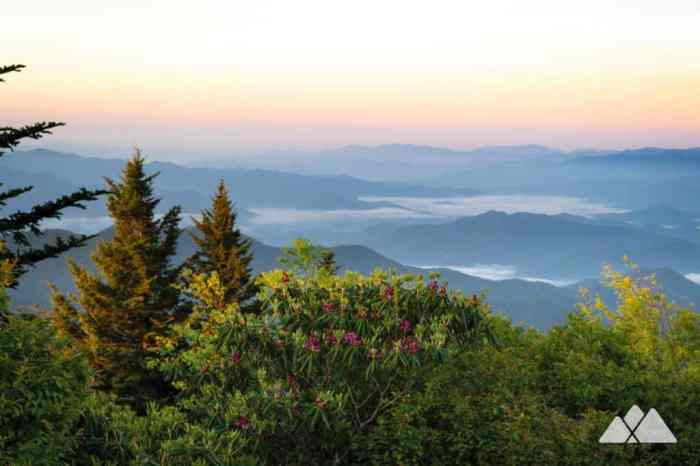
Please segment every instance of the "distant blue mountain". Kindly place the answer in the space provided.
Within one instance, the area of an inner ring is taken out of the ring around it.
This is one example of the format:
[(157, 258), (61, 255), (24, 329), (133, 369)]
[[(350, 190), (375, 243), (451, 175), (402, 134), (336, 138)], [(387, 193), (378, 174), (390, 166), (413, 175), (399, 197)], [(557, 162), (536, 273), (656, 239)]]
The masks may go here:
[(619, 151), (610, 153), (590, 151), (583, 152), (575, 151), (564, 157), (541, 158), (517, 162), (513, 161), (492, 166), (482, 165), (454, 168), (424, 182), (433, 185), (464, 186), (487, 192), (575, 196), (619, 207), (634, 209), (663, 205), (690, 211), (698, 210), (698, 200), (700, 196), (700, 148), (672, 149), (649, 148), (645, 149)]
[(680, 165), (700, 169), (700, 148), (676, 149), (669, 149), (648, 147), (640, 149), (619, 151), (615, 153), (597, 157), (577, 157), (571, 160), (570, 163), (578, 164), (599, 165), (625, 165), (634, 164), (657, 165), (667, 166), (671, 165), (675, 166)]
[[(346, 270), (352, 270), (367, 274), (376, 268), (394, 268), (400, 273), (412, 273), (426, 277), (430, 271), (440, 272), (442, 280), (449, 282), (450, 287), (471, 294), (487, 293), (487, 301), (494, 312), (506, 314), (514, 321), (544, 329), (563, 321), (567, 313), (573, 311), (578, 300), (578, 289), (583, 286), (601, 294), (606, 303), (611, 306), (615, 306), (615, 296), (597, 280), (587, 280), (568, 287), (556, 287), (546, 283), (525, 281), (517, 279), (499, 281), (489, 280), (442, 268), (422, 269), (404, 265), (362, 245), (341, 245), (333, 248), (342, 273)], [(67, 270), (65, 256), (41, 262), (24, 276), (17, 290), (9, 290), (14, 306), (26, 308), (34, 305), (46, 309), (50, 304), (47, 284), (51, 282), (64, 291), (75, 291), (71, 277)], [(657, 274), (659, 282), (670, 297), (680, 304), (687, 305), (700, 303), (700, 285), (691, 282), (672, 269), (649, 270)], [(277, 268), (281, 249), (253, 240), (253, 270), (258, 273)], [(90, 256), (97, 242), (110, 238), (114, 230), (110, 228), (103, 231), (84, 247), (73, 250), (65, 255), (95, 271)], [(186, 233), (180, 237), (176, 262), (180, 262), (195, 251), (195, 246), (190, 236)], [(48, 230), (43, 238), (32, 238), (33, 245), (41, 245), (44, 241), (71, 234), (64, 230)]]
[(643, 230), (630, 225), (598, 223), (587, 219), (570, 215), (546, 215), (526, 213), (509, 214), (492, 211), (481, 215), (473, 216), (442, 224), (416, 225), (393, 228), (374, 229), (360, 238), (362, 243), (403, 262), (415, 264), (467, 265), (480, 264), (512, 264), (525, 275), (575, 279), (597, 275), (605, 262), (619, 265), (623, 256), (627, 255), (640, 265), (650, 268), (671, 267), (684, 273), (700, 272), (700, 244), (682, 239)]
[[(488, 301), (495, 312), (508, 314), (513, 320), (542, 328), (546, 328), (563, 320), (567, 312), (573, 309), (576, 295), (574, 291), (542, 283), (533, 283), (520, 280), (493, 281), (467, 275), (447, 269), (435, 269), (454, 288), (470, 294), (488, 292)], [(72, 280), (67, 268), (65, 257), (42, 261), (24, 276), (18, 288), (9, 292), (14, 306), (24, 308), (34, 305), (44, 309), (50, 305), (48, 282), (53, 283), (61, 290), (75, 292)], [(400, 273), (411, 273), (426, 276), (431, 271), (403, 265), (363, 246), (357, 245), (342, 245), (334, 248), (337, 263), (341, 268), (340, 272), (351, 270), (367, 274), (377, 268), (394, 268)], [(256, 273), (267, 271), (279, 267), (277, 260), (281, 255), (282, 250), (253, 240), (253, 268)], [(102, 232), (84, 247), (73, 250), (65, 255), (94, 271), (90, 256), (97, 242), (111, 237), (114, 230), (110, 228)], [(188, 233), (180, 236), (176, 262), (181, 262), (197, 249)], [(48, 230), (45, 237), (32, 239), (33, 244), (39, 245), (46, 241), (71, 234), (64, 230)]]
[(233, 157), (229, 159), (195, 162), (191, 166), (214, 167), (252, 167), (283, 170), (307, 174), (346, 174), (366, 179), (377, 180), (410, 180), (414, 182), (438, 176), (459, 169), (463, 169), (475, 166), (539, 160), (559, 160), (570, 156), (565, 152), (538, 145), (500, 146), (488, 146), (470, 150), (458, 150), (432, 146), (405, 144), (386, 144), (374, 146), (353, 145), (320, 151), (272, 151), (249, 157)]
[[(476, 194), (475, 190), (432, 187), (400, 182), (374, 182), (343, 175), (320, 175), (314, 176), (259, 169), (228, 169), (188, 167), (166, 162), (152, 162), (145, 165), (148, 173), (160, 172), (156, 185), (159, 194), (165, 199), (164, 208), (176, 203), (181, 204), (185, 210), (192, 211), (206, 207), (219, 179), (224, 179), (229, 185), (233, 196), (240, 208), (267, 207), (306, 209), (360, 209), (377, 208), (376, 204), (367, 203), (357, 200), (363, 196), (405, 196), (414, 197), (437, 196), (468, 196)], [(61, 181), (62, 188), (85, 186), (89, 187), (104, 186), (103, 177), (117, 178), (124, 164), (124, 160), (86, 157), (40, 149), (29, 151), (11, 153), (0, 159), (0, 181), (10, 185), (17, 180), (5, 179), (4, 174), (12, 170), (23, 173), (28, 177), (34, 176), (51, 177)], [(36, 183), (35, 192), (39, 194), (50, 187), (51, 183)], [(104, 214), (103, 209), (99, 209), (95, 214)]]
[(635, 210), (623, 213), (597, 215), (594, 221), (598, 222), (628, 226), (634, 226), (650, 232), (681, 238), (700, 244), (700, 204), (697, 211), (691, 211), (661, 206)]

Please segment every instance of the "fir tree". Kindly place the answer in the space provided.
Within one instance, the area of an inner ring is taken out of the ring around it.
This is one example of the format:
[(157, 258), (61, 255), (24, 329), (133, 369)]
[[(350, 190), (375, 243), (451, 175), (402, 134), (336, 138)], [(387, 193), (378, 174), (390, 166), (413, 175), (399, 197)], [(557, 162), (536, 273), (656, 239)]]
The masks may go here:
[[(12, 246), (0, 250), (0, 261), (11, 261), (14, 266), (9, 286), (15, 287), (20, 276), (28, 271), (28, 268), (45, 259), (55, 257), (73, 248), (82, 246), (94, 236), (82, 235), (71, 235), (65, 238), (59, 237), (53, 244), (46, 244), (40, 248), (31, 248), (28, 233), (38, 236), (42, 234), (40, 228), (41, 222), (47, 219), (60, 219), (64, 209), (72, 207), (84, 209), (84, 203), (95, 199), (107, 191), (83, 189), (33, 207), (28, 211), (17, 211), (5, 217), (0, 217), (0, 239), (5, 239), (11, 242)], [(51, 121), (52, 122), (40, 122), (17, 128), (0, 126), (0, 157), (17, 147), (23, 139), (38, 139), (50, 134), (52, 130), (65, 124)], [(0, 192), (0, 208), (6, 207), (8, 200), (15, 198), (33, 189), (30, 185)], [(8, 73), (21, 71), (25, 65), (0, 66), (0, 76)], [(1, 77), (0, 82), (5, 82)]]
[(322, 254), (321, 259), (319, 265), (319, 270), (323, 271), (328, 274), (332, 275), (336, 274), (339, 268), (336, 264), (334, 251), (331, 249), (325, 249)]
[(55, 323), (60, 332), (70, 336), (86, 350), (91, 363), (96, 370), (96, 387), (116, 393), (139, 408), (146, 400), (160, 398), (168, 388), (156, 371), (147, 368), (146, 359), (149, 349), (157, 344), (158, 337), (167, 336), (172, 323), (185, 315), (185, 309), (181, 304), (177, 283), (179, 268), (171, 266), (170, 262), (175, 253), (179, 233), (179, 207), (173, 208), (160, 219), (156, 218), (155, 209), (159, 202), (153, 195), (152, 183), (155, 175), (147, 176), (144, 171), (144, 160), (139, 150), (125, 166), (120, 182), (106, 180), (111, 190), (107, 203), (108, 210), (115, 223), (113, 239), (99, 243), (92, 259), (100, 272), (99, 276), (92, 275), (84, 268), (71, 261), (69, 265), (79, 296), (65, 296), (52, 287)]
[(231, 202), (227, 188), (221, 179), (212, 202), (211, 210), (203, 210), (201, 220), (193, 219), (194, 224), (201, 236), (191, 233), (193, 240), (198, 246), (198, 250), (188, 261), (189, 268), (195, 273), (206, 273), (217, 272), (224, 291), (224, 303), (230, 303), (235, 302), (243, 305), (244, 309), (252, 310), (250, 300), (258, 293), (253, 279), (250, 265), (252, 261), (251, 242), (244, 238), (236, 224), (236, 212)]

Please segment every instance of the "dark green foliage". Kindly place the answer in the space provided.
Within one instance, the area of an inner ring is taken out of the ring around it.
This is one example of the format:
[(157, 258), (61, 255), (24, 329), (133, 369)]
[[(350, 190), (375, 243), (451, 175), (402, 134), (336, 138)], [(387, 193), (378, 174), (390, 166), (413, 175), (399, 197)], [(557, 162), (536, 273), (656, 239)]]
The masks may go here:
[[(85, 208), (84, 202), (96, 200), (98, 196), (107, 193), (101, 190), (89, 190), (84, 188), (52, 201), (37, 205), (28, 211), (18, 211), (0, 218), (0, 239), (7, 239), (13, 241), (13, 248), (0, 251), (0, 261), (11, 260), (14, 264), (14, 277), (10, 285), (15, 287), (20, 276), (27, 272), (27, 268), (45, 259), (56, 257), (73, 248), (83, 246), (92, 236), (82, 235), (71, 235), (65, 238), (58, 238), (55, 243), (45, 245), (39, 249), (31, 249), (27, 236), (28, 232), (41, 236), (40, 226), (42, 221), (49, 219), (59, 219), (67, 208)], [(13, 150), (24, 139), (39, 139), (48, 134), (54, 129), (65, 124), (57, 122), (39, 122), (18, 128), (0, 126), (0, 157)], [(30, 185), (0, 192), (0, 208), (6, 207), (8, 200), (15, 198), (33, 189)], [(12, 72), (18, 72), (24, 69), (23, 65), (0, 66), (0, 76)], [(0, 78), (0, 83), (5, 80)]]
[(213, 425), (191, 423), (181, 409), (171, 406), (159, 406), (154, 403), (149, 404), (144, 415), (138, 415), (130, 408), (114, 404), (108, 397), (102, 395), (91, 398), (85, 406), (81, 435), (82, 444), (74, 459), (77, 464), (126, 465), (142, 466), (146, 465), (189, 466), (219, 465), (256, 466), (261, 464), (257, 458), (244, 455), (241, 451), (244, 445), (239, 432), (234, 430), (224, 431)]
[(192, 219), (201, 236), (191, 234), (193, 240), (198, 247), (198, 251), (188, 260), (188, 267), (195, 273), (207, 273), (217, 272), (223, 291), (223, 304), (229, 304), (234, 302), (248, 305), (257, 292), (251, 270), (252, 254), (250, 241), (244, 238), (236, 224), (236, 213), (230, 200), (227, 188), (223, 180), (221, 180), (213, 200), (211, 210), (203, 210), (201, 220)]
[(0, 464), (25, 465), (56, 464), (67, 464), (78, 446), (79, 438), (75, 434), (83, 404), (89, 395), (87, 365), (83, 357), (68, 348), (65, 340), (57, 338), (48, 320), (28, 316), (16, 315), (7, 317), (7, 322), (0, 327)]
[(583, 465), (620, 464), (626, 453), (624, 449), (609, 454), (599, 448), (597, 440), (609, 421), (610, 415), (594, 411), (583, 411), (576, 417), (568, 417), (549, 405), (545, 396), (537, 390), (536, 379), (538, 373), (530, 358), (535, 335), (523, 335), (520, 345), (500, 349), (489, 347), (460, 354), (430, 375), (426, 389), (411, 396), (378, 421), (377, 428), (372, 436), (357, 439), (356, 449), (366, 452), (368, 463), (376, 464), (439, 465), (447, 464), (464, 465), (529, 465), (578, 464)]
[(54, 321), (61, 332), (72, 337), (79, 346), (85, 348), (91, 364), (96, 370), (96, 384), (101, 389), (112, 392), (142, 409), (144, 401), (162, 397), (166, 388), (159, 374), (147, 367), (146, 358), (150, 349), (158, 344), (158, 338), (167, 335), (173, 322), (184, 316), (186, 309), (181, 305), (179, 292), (175, 285), (178, 279), (179, 268), (171, 266), (170, 262), (176, 251), (176, 245), (179, 234), (179, 208), (173, 208), (160, 219), (156, 219), (155, 210), (159, 200), (153, 196), (152, 182), (156, 175), (147, 176), (144, 172), (144, 160), (139, 151), (125, 166), (120, 182), (106, 180), (112, 190), (108, 200), (108, 209), (115, 222), (113, 239), (99, 243), (92, 257), (100, 273), (97, 277), (71, 260), (70, 269), (80, 296), (67, 297), (53, 289)]
[[(695, 447), (700, 441), (700, 432), (694, 419), (700, 385), (696, 365), (681, 371), (652, 369), (646, 356), (638, 352), (633, 341), (625, 339), (615, 329), (573, 314), (566, 324), (555, 328), (545, 335), (532, 331), (525, 331), (501, 322), (494, 322), (493, 328), (501, 344), (461, 353), (442, 366), (432, 370), (425, 389), (412, 395), (379, 419), (372, 436), (356, 438), (355, 449), (366, 454), (366, 462), (371, 464), (542, 465), (659, 465), (698, 464), (700, 458)], [(615, 415), (625, 413), (634, 403), (646, 410), (656, 407), (680, 441), (674, 445), (604, 445), (597, 441)]]

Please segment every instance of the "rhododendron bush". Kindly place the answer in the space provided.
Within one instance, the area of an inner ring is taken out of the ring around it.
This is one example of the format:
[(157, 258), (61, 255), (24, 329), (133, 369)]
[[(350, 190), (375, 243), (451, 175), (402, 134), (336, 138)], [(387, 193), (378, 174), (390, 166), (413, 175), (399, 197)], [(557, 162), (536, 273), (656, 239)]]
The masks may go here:
[(450, 291), (434, 277), (427, 283), (420, 277), (377, 271), (369, 277), (350, 272), (343, 276), (321, 273), (302, 275), (276, 270), (260, 276), (260, 314), (241, 313), (236, 306), (222, 307), (218, 298), (219, 284), (217, 275), (193, 277), (188, 292), (198, 304), (189, 320), (177, 328), (175, 337), (161, 342), (161, 368), (181, 392), (181, 408), (224, 431), (238, 431), (242, 442), (272, 463), (314, 458), (320, 463), (349, 459), (352, 435), (372, 430), (378, 416), (407, 396), (424, 382), (421, 375), (425, 367), (441, 363), (453, 352), (478, 344), (488, 337), (484, 307), (477, 298)]

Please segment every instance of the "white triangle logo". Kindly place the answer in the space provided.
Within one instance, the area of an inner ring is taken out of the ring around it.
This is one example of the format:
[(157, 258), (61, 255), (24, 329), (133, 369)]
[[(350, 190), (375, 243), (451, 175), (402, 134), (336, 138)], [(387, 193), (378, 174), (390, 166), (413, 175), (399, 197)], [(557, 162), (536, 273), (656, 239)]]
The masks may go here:
[(634, 434), (641, 443), (677, 443), (677, 439), (667, 426), (664, 421), (655, 409), (652, 408), (642, 420), (637, 428), (634, 432)]
[(616, 416), (600, 438), (598, 443), (625, 443), (631, 436), (631, 432), (623, 421), (619, 416)]
[(631, 443), (677, 443), (677, 439), (665, 423), (657, 411), (653, 408), (645, 415), (643, 411), (635, 404), (627, 413), (624, 418), (616, 416), (606, 430), (599, 439), (599, 443), (610, 443), (614, 444)]

